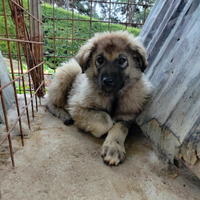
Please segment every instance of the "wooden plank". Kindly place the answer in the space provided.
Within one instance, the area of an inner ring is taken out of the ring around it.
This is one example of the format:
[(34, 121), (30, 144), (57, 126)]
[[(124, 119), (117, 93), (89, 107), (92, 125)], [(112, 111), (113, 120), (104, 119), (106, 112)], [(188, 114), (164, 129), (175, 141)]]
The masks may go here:
[(145, 72), (147, 76), (154, 85), (154, 92), (151, 100), (144, 111), (138, 116), (137, 121), (145, 134), (151, 139), (158, 150), (166, 155), (171, 162), (176, 157), (189, 164), (199, 163), (200, 154), (198, 149), (200, 145), (200, 58), (200, 0), (176, 1), (166, 1), (157, 0), (140, 34), (141, 40), (147, 49), (149, 66)]

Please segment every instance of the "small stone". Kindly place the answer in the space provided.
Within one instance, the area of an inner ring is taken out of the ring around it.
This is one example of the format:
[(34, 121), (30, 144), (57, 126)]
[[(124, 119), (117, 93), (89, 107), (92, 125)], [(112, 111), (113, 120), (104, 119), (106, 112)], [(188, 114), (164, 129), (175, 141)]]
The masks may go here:
[(169, 177), (173, 179), (174, 179), (179, 175), (175, 174), (170, 174)]

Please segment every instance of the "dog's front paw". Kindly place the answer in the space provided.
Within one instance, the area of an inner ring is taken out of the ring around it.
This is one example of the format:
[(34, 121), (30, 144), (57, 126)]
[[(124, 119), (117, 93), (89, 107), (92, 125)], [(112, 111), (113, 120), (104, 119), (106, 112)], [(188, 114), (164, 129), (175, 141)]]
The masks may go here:
[(102, 157), (105, 163), (109, 165), (117, 165), (123, 162), (125, 158), (126, 153), (125, 150), (124, 145), (119, 143), (118, 141), (105, 141), (102, 147), (101, 154)]

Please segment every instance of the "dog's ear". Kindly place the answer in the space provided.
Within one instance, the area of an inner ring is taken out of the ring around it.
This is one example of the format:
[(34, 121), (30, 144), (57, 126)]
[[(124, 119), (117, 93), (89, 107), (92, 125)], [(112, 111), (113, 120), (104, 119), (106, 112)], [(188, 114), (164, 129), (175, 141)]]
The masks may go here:
[(138, 38), (131, 38), (133, 39), (128, 41), (131, 41), (129, 47), (132, 53), (133, 57), (136, 61), (138, 63), (138, 67), (140, 68), (143, 73), (146, 68), (148, 64), (147, 59), (146, 61), (147, 54), (146, 56), (146, 51), (143, 45), (139, 42)]
[(92, 55), (92, 54), (96, 48), (96, 44), (93, 38), (89, 39), (83, 46), (81, 46), (76, 56), (75, 57), (77, 60), (82, 69), (82, 70), (84, 73), (86, 69), (90, 66), (90, 62)]

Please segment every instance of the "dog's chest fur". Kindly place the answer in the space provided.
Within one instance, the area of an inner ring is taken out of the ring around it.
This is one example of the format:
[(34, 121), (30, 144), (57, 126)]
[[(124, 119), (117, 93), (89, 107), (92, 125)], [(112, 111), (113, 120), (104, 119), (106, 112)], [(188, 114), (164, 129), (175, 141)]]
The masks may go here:
[(134, 84), (124, 91), (119, 94), (107, 94), (100, 90), (94, 82), (87, 78), (86, 74), (79, 74), (76, 78), (68, 98), (68, 106), (72, 108), (73, 106), (80, 107), (84, 107), (89, 109), (100, 110), (107, 112), (115, 121), (120, 120), (130, 120), (134, 118), (137, 113), (141, 110), (142, 106), (145, 102), (148, 94), (145, 91), (146, 87), (145, 86), (145, 81), (141, 79), (141, 80)]

